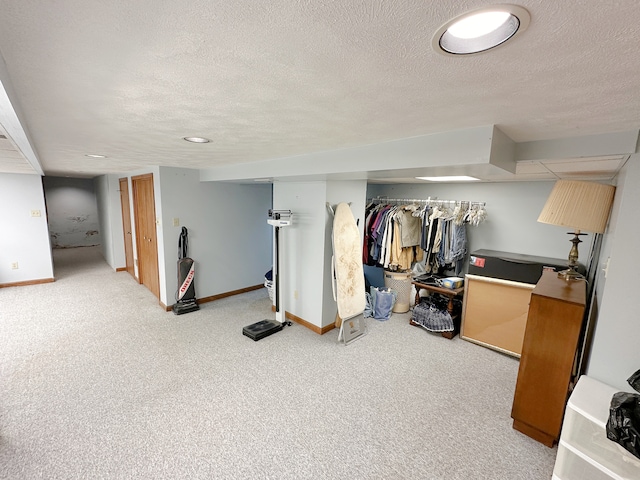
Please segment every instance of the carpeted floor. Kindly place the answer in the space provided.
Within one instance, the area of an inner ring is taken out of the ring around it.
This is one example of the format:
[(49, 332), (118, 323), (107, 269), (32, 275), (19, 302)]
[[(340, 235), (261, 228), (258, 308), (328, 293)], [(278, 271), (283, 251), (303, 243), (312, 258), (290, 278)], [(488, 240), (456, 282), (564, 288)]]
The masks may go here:
[(56, 283), (0, 289), (0, 479), (422, 479), (551, 479), (556, 449), (550, 449), (511, 429), (510, 412), (518, 365), (517, 360), (459, 339), (448, 340), (408, 324), (408, 314), (395, 314), (386, 323), (368, 319), (369, 335), (348, 346), (337, 344), (337, 329), (320, 336), (297, 324), (256, 343), (241, 334), (243, 326), (274, 315), (265, 289), (205, 304), (200, 311), (180, 316), (162, 311), (153, 295), (124, 272), (114, 273), (94, 247), (54, 251)]

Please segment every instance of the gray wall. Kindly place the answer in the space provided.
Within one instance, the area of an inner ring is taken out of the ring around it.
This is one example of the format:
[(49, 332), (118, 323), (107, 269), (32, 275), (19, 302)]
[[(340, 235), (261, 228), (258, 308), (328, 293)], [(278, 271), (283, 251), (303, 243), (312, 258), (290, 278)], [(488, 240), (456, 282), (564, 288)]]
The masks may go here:
[[(270, 184), (248, 185), (212, 182), (200, 182), (198, 170), (160, 167), (160, 209), (155, 212), (160, 219), (163, 250), (160, 254), (166, 277), (164, 284), (167, 306), (174, 303), (177, 284), (178, 241), (182, 225), (188, 229), (189, 256), (194, 259), (196, 268), (195, 286), (198, 299), (264, 283), (264, 275), (271, 267), (271, 228), (267, 223), (267, 214), (272, 202), (272, 189)], [(173, 226), (173, 219), (179, 219), (179, 226)]]
[[(640, 319), (640, 296), (637, 291), (637, 268), (634, 256), (639, 242), (640, 228), (638, 209), (640, 202), (640, 156), (633, 155), (619, 176), (612, 215), (600, 258), (599, 290), (600, 306), (594, 334), (590, 359), (586, 373), (621, 390), (633, 391), (626, 381), (631, 374), (640, 368)], [(602, 269), (606, 263), (610, 258), (606, 280)]]
[(95, 178), (93, 181), (96, 194), (96, 199), (101, 236), (101, 251), (107, 263), (114, 269), (125, 267), (125, 258), (123, 238), (123, 229), (120, 202), (118, 177), (115, 175), (104, 175)]
[(293, 225), (281, 229), (280, 241), (281, 263), (280, 288), (283, 293), (281, 297), (283, 309), (321, 328), (323, 321), (324, 256), (325, 246), (326, 182), (275, 182), (273, 186), (273, 209), (293, 211)]
[(45, 176), (43, 180), (44, 189), (47, 206), (49, 231), (53, 248), (65, 248), (101, 245), (99, 218), (93, 179), (88, 179)]
[(333, 295), (331, 280), (332, 243), (331, 238), (333, 218), (327, 208), (326, 204), (336, 205), (342, 202), (351, 203), (351, 208), (355, 218), (360, 219), (359, 228), (362, 240), (363, 221), (366, 193), (366, 180), (350, 181), (280, 182), (274, 183), (274, 209), (288, 209), (293, 211), (293, 225), (281, 229), (280, 243), (282, 267), (281, 287), (283, 294), (282, 301), (287, 311), (320, 328), (327, 326), (335, 322), (337, 307)]
[[(54, 279), (52, 257), (47, 225), (44, 195), (41, 177), (37, 175), (13, 174), (0, 174), (0, 223), (1, 227), (0, 242), (0, 284), (6, 284)], [(12, 268), (13, 263), (19, 264), (17, 269)], [(40, 216), (31, 216), (38, 211)]]

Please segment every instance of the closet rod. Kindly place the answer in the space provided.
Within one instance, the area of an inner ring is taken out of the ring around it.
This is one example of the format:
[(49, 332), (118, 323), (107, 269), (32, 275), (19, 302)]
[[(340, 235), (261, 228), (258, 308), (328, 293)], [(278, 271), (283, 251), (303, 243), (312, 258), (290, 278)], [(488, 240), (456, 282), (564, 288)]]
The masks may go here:
[(373, 202), (380, 203), (387, 202), (387, 203), (404, 204), (416, 203), (423, 204), (443, 204), (447, 203), (451, 204), (462, 203), (468, 203), (471, 207), (472, 205), (485, 206), (486, 202), (473, 201), (461, 200), (441, 200), (436, 198), (420, 199), (398, 198), (392, 198), (377, 196), (377, 197), (369, 199), (368, 202)]

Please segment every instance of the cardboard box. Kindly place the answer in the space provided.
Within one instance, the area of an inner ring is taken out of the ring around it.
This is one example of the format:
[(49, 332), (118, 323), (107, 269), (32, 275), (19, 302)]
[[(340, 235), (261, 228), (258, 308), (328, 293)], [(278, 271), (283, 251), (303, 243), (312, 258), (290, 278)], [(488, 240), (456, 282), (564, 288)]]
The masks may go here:
[(464, 279), (460, 277), (446, 277), (441, 280), (442, 282), (442, 286), (446, 288), (455, 289), (462, 287), (464, 283)]

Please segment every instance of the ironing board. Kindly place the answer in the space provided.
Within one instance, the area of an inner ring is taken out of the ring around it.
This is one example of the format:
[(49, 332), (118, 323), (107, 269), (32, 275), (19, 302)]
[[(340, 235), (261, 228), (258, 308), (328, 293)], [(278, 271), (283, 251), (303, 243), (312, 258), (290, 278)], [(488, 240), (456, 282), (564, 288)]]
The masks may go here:
[(338, 317), (336, 326), (340, 326), (339, 340), (343, 337), (346, 343), (357, 338), (365, 333), (364, 318), (349, 322), (349, 327), (345, 330), (344, 321), (363, 314), (366, 304), (364, 271), (363, 269), (361, 239), (355, 219), (348, 203), (339, 203), (334, 212), (328, 204), (328, 209), (334, 213), (332, 240), (333, 250), (332, 268), (333, 272), (332, 281), (334, 298), (337, 303)]

